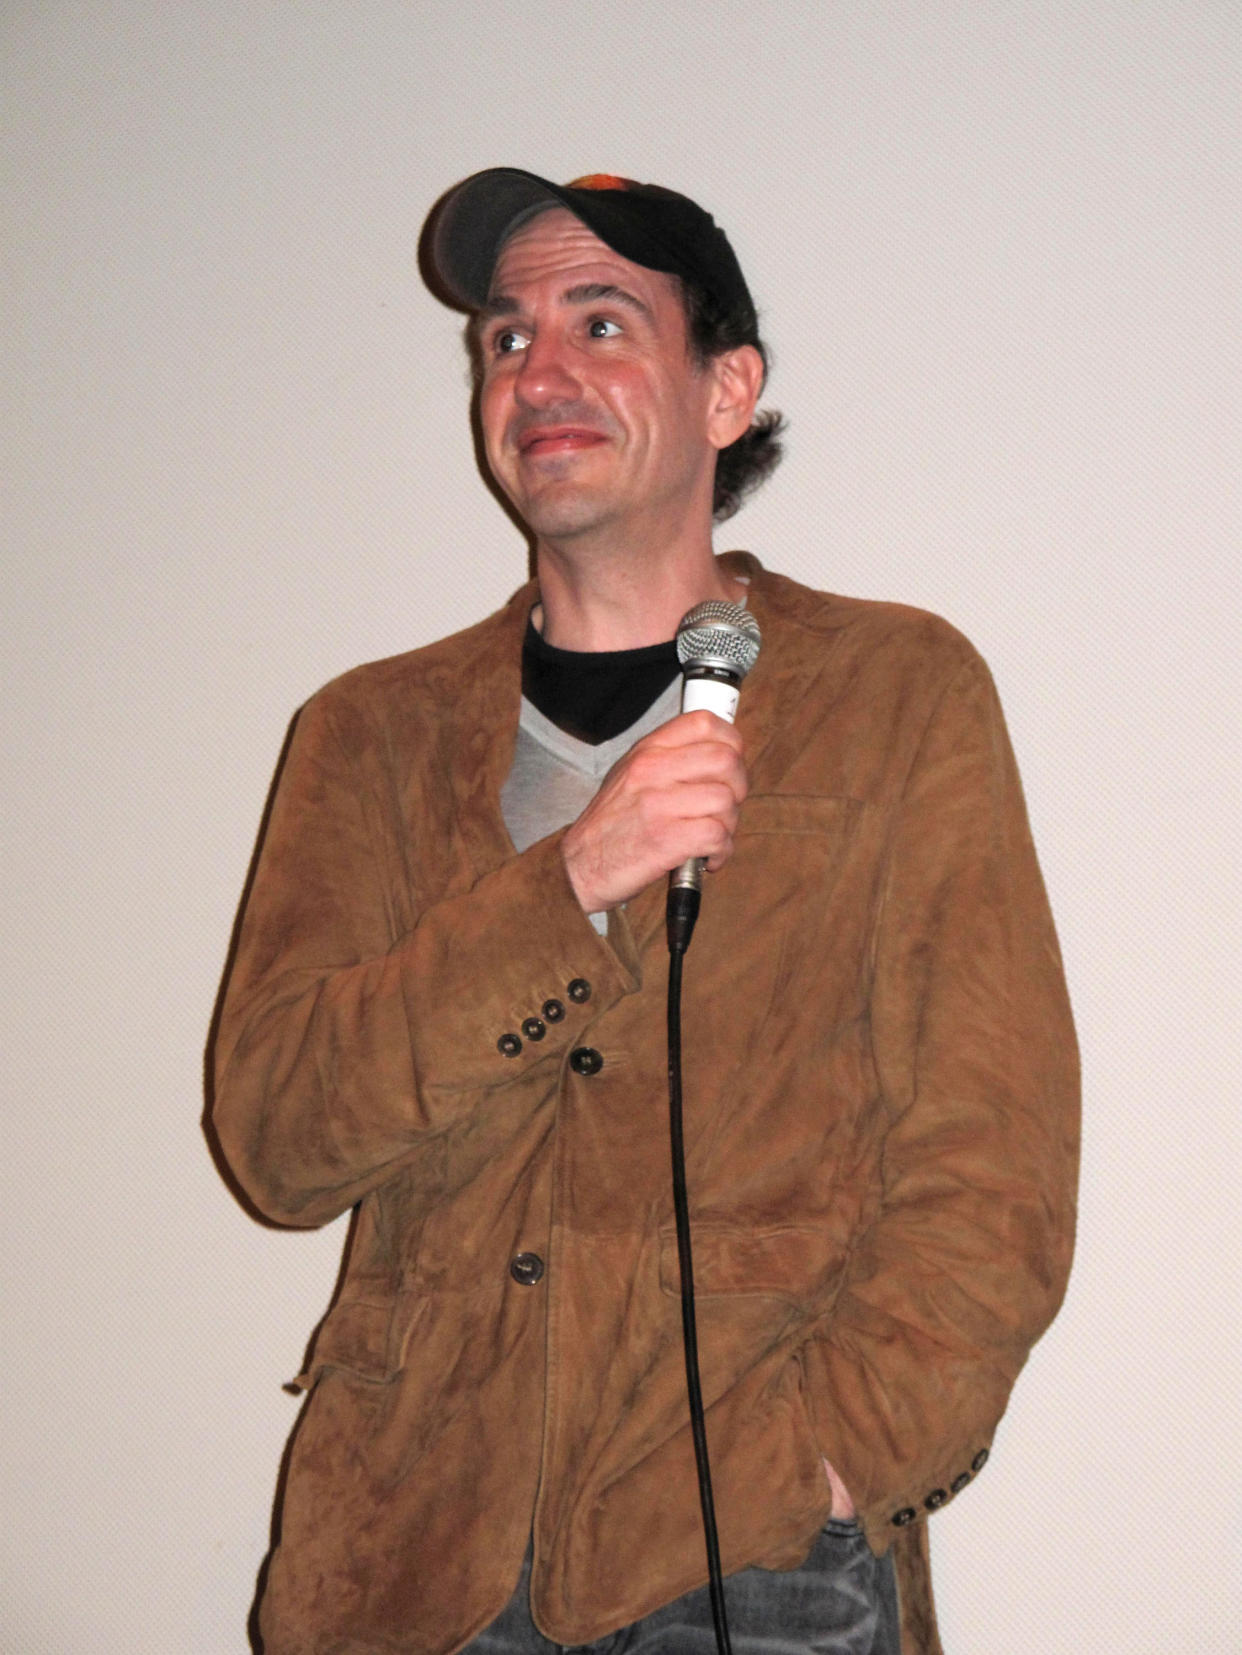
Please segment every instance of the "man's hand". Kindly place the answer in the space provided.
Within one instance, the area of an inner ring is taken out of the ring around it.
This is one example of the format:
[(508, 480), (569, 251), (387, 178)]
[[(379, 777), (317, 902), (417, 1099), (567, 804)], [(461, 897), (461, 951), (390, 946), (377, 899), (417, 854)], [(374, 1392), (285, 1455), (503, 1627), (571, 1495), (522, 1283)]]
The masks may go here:
[(584, 912), (593, 913), (618, 906), (690, 857), (705, 857), (708, 871), (718, 871), (732, 853), (739, 810), (748, 790), (740, 736), (729, 723), (704, 710), (680, 715), (639, 741), (609, 772), (596, 795), (565, 834), (561, 847), (571, 883)]
[(821, 1456), (825, 1472), (832, 1491), (832, 1502), (830, 1515), (834, 1518), (853, 1519), (856, 1515), (854, 1503), (844, 1482), (829, 1461)]

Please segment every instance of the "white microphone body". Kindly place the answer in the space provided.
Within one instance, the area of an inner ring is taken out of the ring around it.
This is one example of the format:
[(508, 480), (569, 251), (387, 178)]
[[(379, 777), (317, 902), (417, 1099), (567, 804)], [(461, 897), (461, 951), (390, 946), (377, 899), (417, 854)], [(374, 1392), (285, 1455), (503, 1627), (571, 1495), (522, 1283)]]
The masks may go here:
[(701, 710), (709, 711), (729, 723), (733, 724), (739, 700), (739, 689), (737, 684), (714, 676), (688, 677), (684, 678), (680, 712), (685, 713)]
[[(758, 625), (753, 616), (741, 606), (710, 600), (693, 608), (681, 621), (677, 634), (678, 653), (684, 674), (681, 708), (682, 713), (706, 710), (732, 724), (735, 720), (741, 681), (754, 664), (759, 652), (760, 637)], [(670, 891), (701, 891), (705, 858), (689, 858), (670, 875)]]

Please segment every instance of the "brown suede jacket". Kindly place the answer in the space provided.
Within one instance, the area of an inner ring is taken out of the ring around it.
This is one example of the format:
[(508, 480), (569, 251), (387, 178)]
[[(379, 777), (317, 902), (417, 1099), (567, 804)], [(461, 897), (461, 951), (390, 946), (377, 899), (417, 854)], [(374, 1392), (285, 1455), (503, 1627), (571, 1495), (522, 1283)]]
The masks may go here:
[[(285, 1223), (316, 1226), (359, 1203), (342, 1287), (313, 1348), (262, 1615), (267, 1655), (450, 1655), (494, 1617), (512, 1593), (533, 1524), (532, 1610), (548, 1637), (568, 1645), (592, 1640), (703, 1582), (705, 1569), (684, 1385), (667, 1144), (664, 882), (639, 895), (600, 938), (574, 901), (554, 835), (515, 855), (498, 803), (516, 737), (521, 639), (535, 591), (527, 586), (498, 614), (455, 638), (351, 672), (315, 696), (298, 716), (245, 911), (216, 1054), (215, 1126), (233, 1169), (259, 1209)], [(920, 611), (817, 594), (729, 553), (746, 576), (764, 645), (739, 707), (751, 779), (732, 861), (709, 882), (685, 974), (686, 1125), (702, 1375), (725, 1571), (800, 1562), (829, 1513), (824, 1454), (850, 1487), (872, 1548), (897, 1547), (905, 1655), (937, 1651), (923, 1523), (981, 1469), (1016, 1375), (1062, 1298), (1071, 1253), (1077, 1144), (1077, 1060), (1059, 954), (999, 706), (986, 667), (959, 633)]]

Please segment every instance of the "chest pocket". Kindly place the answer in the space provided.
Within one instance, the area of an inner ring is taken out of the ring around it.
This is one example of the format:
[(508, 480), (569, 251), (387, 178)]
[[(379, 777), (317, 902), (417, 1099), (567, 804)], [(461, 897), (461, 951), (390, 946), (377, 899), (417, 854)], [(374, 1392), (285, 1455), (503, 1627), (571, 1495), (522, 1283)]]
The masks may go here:
[[(763, 793), (749, 796), (742, 807), (733, 856), (720, 873), (705, 880), (702, 908), (687, 963), (683, 1007), (683, 1061), (686, 1075), (698, 1075), (725, 1114), (751, 1082), (751, 1067), (770, 1040), (787, 1040), (790, 1022), (808, 1031), (797, 1036), (801, 1047), (819, 1027), (840, 1015), (829, 1002), (838, 997), (835, 990), (825, 996), (825, 978), (854, 982), (858, 974), (858, 940), (843, 934), (842, 874), (868, 807), (854, 799), (836, 796)], [(650, 943), (653, 951), (666, 952), (662, 924)], [(774, 1033), (773, 1017), (786, 1031)]]
[(791, 835), (823, 839), (840, 839), (863, 808), (859, 800), (843, 796), (788, 794), (751, 794), (743, 805), (738, 836)]
[(823, 949), (823, 932), (841, 868), (866, 807), (856, 799), (835, 796), (755, 793), (746, 799), (741, 812), (734, 855), (720, 875), (707, 883), (695, 949), (712, 955), (721, 971), (714, 990), (721, 995), (738, 994), (737, 1005), (766, 1003), (786, 991), (799, 969), (799, 951)]

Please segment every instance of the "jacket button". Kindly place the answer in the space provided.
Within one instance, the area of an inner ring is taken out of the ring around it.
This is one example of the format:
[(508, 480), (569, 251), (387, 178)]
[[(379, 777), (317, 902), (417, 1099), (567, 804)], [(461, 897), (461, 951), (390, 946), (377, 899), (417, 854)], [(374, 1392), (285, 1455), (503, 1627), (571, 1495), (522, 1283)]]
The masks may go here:
[(565, 1009), (563, 1004), (560, 1000), (553, 998), (546, 1001), (542, 1007), (542, 1017), (549, 1023), (557, 1023), (565, 1017)]
[(981, 1470), (986, 1463), (989, 1457), (989, 1449), (983, 1448), (975, 1456), (971, 1464), (972, 1472), (976, 1473)]
[(598, 1073), (603, 1067), (603, 1059), (601, 1055), (596, 1049), (588, 1047), (580, 1047), (573, 1051), (570, 1058), (570, 1065), (575, 1072), (584, 1076), (592, 1076)]
[(567, 989), (568, 997), (576, 1004), (584, 1004), (590, 999), (592, 990), (589, 982), (583, 978), (575, 978), (568, 985)]
[(521, 1030), (528, 1040), (535, 1042), (542, 1040), (546, 1033), (546, 1027), (543, 1021), (536, 1017), (528, 1017), (521, 1025)]
[(939, 1488), (932, 1491), (925, 1497), (924, 1505), (929, 1511), (933, 1511), (945, 1504), (948, 1498), (948, 1494), (946, 1490)]
[(510, 1032), (502, 1035), (497, 1042), (497, 1050), (506, 1057), (515, 1057), (522, 1051), (522, 1040), (515, 1034)]
[(545, 1265), (540, 1256), (532, 1252), (521, 1252), (512, 1259), (509, 1267), (510, 1273), (515, 1282), (527, 1286), (535, 1285), (544, 1275)]
[(971, 1481), (971, 1473), (964, 1472), (957, 1475), (952, 1481), (950, 1485), (951, 1492), (956, 1495)]
[(905, 1526), (916, 1519), (917, 1513), (913, 1507), (906, 1507), (894, 1514), (891, 1520), (894, 1526)]

